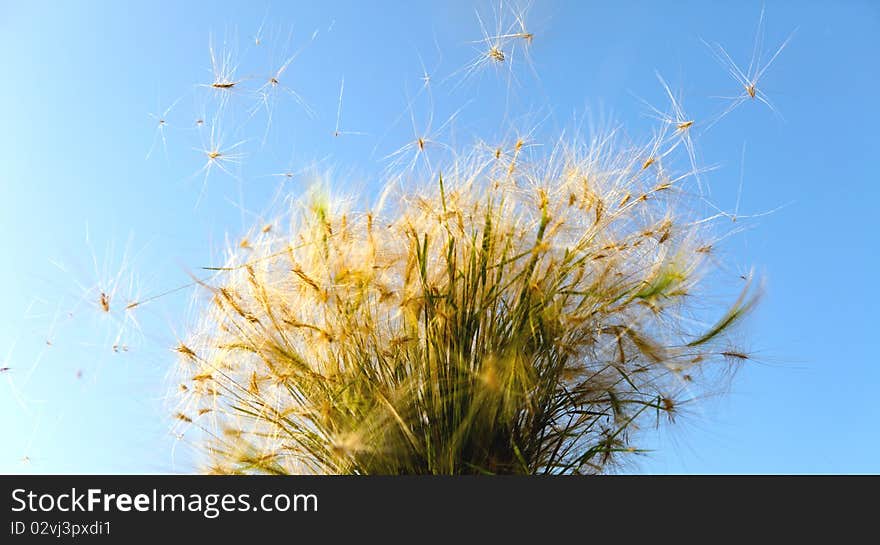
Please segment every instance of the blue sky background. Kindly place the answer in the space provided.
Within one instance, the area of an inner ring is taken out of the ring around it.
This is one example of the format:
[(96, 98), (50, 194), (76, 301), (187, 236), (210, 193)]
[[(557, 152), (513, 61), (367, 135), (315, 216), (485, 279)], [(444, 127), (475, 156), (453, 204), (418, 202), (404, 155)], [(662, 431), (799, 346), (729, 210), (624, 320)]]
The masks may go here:
[[(216, 263), (228, 234), (233, 241), (262, 219), (247, 211), (265, 211), (281, 179), (269, 175), (314, 164), (334, 172), (334, 187), (370, 197), (389, 153), (413, 139), (405, 104), (422, 86), (420, 56), (432, 74), (434, 127), (463, 107), (446, 141), (468, 144), (477, 136), (490, 140), (541, 123), (537, 134), (552, 137), (591, 113), (619, 121), (635, 139), (648, 136), (652, 123), (636, 96), (665, 107), (655, 69), (683, 94), (686, 109), (700, 122), (718, 112), (724, 102), (709, 97), (740, 92), (699, 38), (722, 43), (740, 65), (748, 65), (761, 2), (535, 2), (529, 14), (534, 72), (514, 58), (515, 85), (491, 68), (463, 83), (453, 74), (475, 56), (470, 41), (481, 38), (474, 7), (490, 21), (493, 4), (484, 2), (336, 2), (253, 4), (222, 2), (0, 2), (0, 245), (3, 265), (0, 269), (0, 367), (11, 367), (0, 376), (0, 472), (166, 472), (190, 470), (191, 449), (169, 436), (167, 374), (176, 361), (170, 349), (192, 315), (186, 290), (138, 309), (142, 335), (128, 327), (119, 354), (110, 349), (120, 325), (83, 302), (83, 290), (121, 270), (133, 272), (144, 297), (187, 283), (187, 271)], [(720, 166), (708, 176), (715, 203), (733, 209), (742, 168), (741, 215), (787, 207), (754, 221), (724, 244), (723, 261), (734, 274), (755, 267), (767, 280), (766, 299), (747, 327), (747, 344), (760, 358), (743, 368), (728, 395), (706, 401), (673, 428), (646, 432), (644, 446), (658, 449), (625, 471), (660, 473), (878, 472), (880, 367), (872, 338), (877, 329), (872, 277), (877, 265), (876, 208), (880, 194), (876, 58), (880, 55), (880, 6), (874, 2), (766, 2), (766, 49), (773, 49), (797, 27), (797, 34), (758, 85), (772, 98), (785, 120), (756, 103), (747, 102), (698, 139), (701, 164)], [(211, 81), (208, 41), (238, 43), (239, 72), (252, 89), (266, 78), (271, 61), (281, 61), (291, 27), (290, 51), (307, 45), (283, 78), (316, 112), (312, 119), (289, 97), (279, 100), (264, 144), (265, 113), (245, 121), (254, 97), (235, 93), (222, 127), (229, 144), (248, 138), (240, 148), (247, 156), (231, 177), (214, 171), (203, 188), (201, 138), (194, 120), (212, 113), (198, 84)], [(152, 117), (180, 98), (166, 119), (167, 158), (160, 142), (147, 161), (157, 125)], [(346, 80), (341, 130), (370, 133), (334, 138), (340, 80)], [(432, 107), (422, 92), (413, 105), (420, 125)], [(286, 190), (298, 192), (304, 182), (294, 178)], [(252, 40), (263, 22), (262, 45)]]

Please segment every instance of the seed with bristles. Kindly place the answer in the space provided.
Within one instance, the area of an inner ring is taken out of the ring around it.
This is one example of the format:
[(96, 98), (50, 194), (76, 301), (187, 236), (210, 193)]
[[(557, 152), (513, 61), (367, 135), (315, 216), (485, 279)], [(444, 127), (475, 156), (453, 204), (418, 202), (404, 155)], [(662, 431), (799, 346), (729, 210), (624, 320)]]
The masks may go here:
[(745, 88), (750, 98), (755, 98), (756, 94), (756, 85), (752, 84), (750, 85), (745, 86)]
[(732, 350), (728, 350), (720, 353), (720, 355), (726, 358), (742, 361), (750, 359), (750, 356), (744, 352)]
[(180, 343), (175, 349), (175, 351), (181, 354), (185, 357), (192, 360), (197, 360), (197, 354), (191, 349), (187, 345)]
[(292, 270), (297, 276), (311, 287), (316, 291), (321, 291), (319, 285), (302, 271), (302, 268), (297, 267)]
[(502, 50), (497, 47), (493, 47), (487, 52), (488, 57), (495, 61), (500, 63), (505, 61), (505, 55)]
[(249, 382), (249, 388), (248, 388), (251, 393), (255, 395), (259, 395), (260, 391), (257, 374), (255, 371), (251, 375)]

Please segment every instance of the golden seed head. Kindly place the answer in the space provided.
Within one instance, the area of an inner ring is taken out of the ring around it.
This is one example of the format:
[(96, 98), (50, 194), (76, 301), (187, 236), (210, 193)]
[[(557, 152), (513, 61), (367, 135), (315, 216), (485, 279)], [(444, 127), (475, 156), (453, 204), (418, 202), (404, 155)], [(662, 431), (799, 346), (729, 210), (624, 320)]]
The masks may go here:
[(177, 352), (190, 359), (196, 359), (197, 356), (195, 352), (183, 343), (180, 343), (174, 350)]

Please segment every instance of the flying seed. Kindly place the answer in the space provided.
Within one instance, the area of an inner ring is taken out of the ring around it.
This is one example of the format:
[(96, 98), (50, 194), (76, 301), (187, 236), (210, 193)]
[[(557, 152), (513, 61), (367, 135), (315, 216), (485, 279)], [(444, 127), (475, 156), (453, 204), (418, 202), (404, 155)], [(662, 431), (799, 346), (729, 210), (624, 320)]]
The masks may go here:
[(762, 6), (756, 31), (752, 57), (746, 70), (741, 69), (732, 59), (726, 50), (719, 43), (710, 43), (702, 40), (716, 59), (728, 72), (744, 91), (737, 96), (717, 97), (731, 101), (730, 105), (718, 115), (710, 125), (715, 123), (746, 101), (757, 100), (765, 104), (770, 110), (779, 115), (778, 111), (769, 98), (758, 86), (759, 82), (771, 65), (785, 48), (794, 36), (794, 31), (786, 38), (767, 61), (762, 64), (762, 56), (766, 53), (762, 49), (764, 34), (764, 10)]
[(724, 351), (719, 353), (724, 357), (742, 361), (750, 359), (749, 355), (745, 353), (737, 351)]
[(496, 62), (501, 63), (505, 62), (505, 56), (502, 50), (496, 47), (492, 47), (487, 53), (488, 57)]
[(167, 124), (167, 118), (169, 114), (182, 98), (182, 96), (173, 102), (170, 106), (160, 113), (155, 114), (153, 113), (147, 114), (156, 121), (156, 127), (151, 146), (145, 158), (149, 159), (152, 155), (159, 140), (161, 140), (164, 153), (167, 159), (168, 152), (165, 131)]

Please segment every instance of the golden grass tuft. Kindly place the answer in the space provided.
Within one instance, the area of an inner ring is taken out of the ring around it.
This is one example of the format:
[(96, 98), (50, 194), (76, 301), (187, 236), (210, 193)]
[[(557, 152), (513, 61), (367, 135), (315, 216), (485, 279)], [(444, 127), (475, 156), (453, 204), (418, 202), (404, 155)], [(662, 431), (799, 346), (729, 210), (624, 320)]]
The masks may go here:
[(206, 448), (205, 468), (226, 473), (412, 474), (526, 474), (601, 473), (636, 451), (639, 423), (653, 413), (671, 416), (683, 402), (675, 396), (730, 374), (713, 372), (737, 359), (726, 334), (755, 303), (748, 285), (732, 306), (704, 328), (693, 327), (694, 299), (711, 264), (709, 223), (694, 219), (685, 193), (659, 169), (649, 169), (643, 154), (606, 137), (587, 145), (560, 141), (546, 155), (517, 153), (509, 164), (490, 159), (478, 149), (458, 156), (413, 189), (386, 189), (377, 207), (360, 210), (320, 189), (314, 189), (254, 236), (247, 245), (234, 248), (197, 327), (180, 346), (177, 419), (188, 424), (197, 413)]

